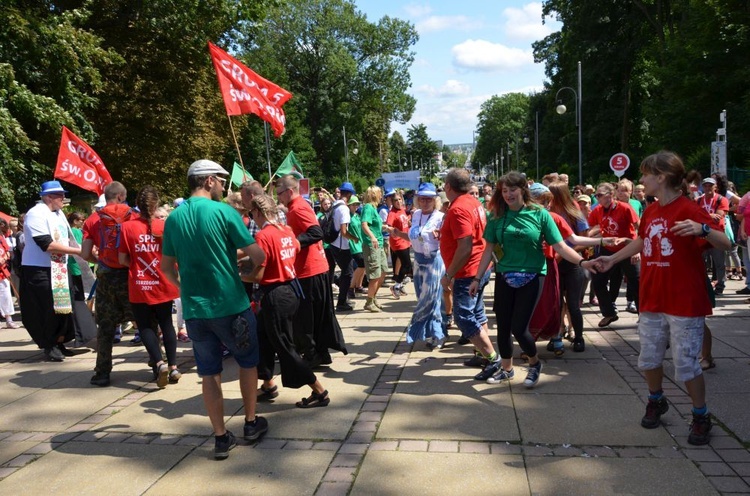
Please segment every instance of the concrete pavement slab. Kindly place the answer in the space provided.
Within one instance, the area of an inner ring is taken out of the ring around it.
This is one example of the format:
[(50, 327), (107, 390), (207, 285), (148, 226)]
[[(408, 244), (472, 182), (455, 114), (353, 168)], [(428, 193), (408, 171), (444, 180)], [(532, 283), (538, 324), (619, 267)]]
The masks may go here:
[(377, 439), (423, 439), (485, 441), (499, 440), (514, 442), (521, 440), (510, 395), (507, 387), (482, 385), (482, 391), (470, 394), (444, 394), (434, 391), (430, 394), (399, 393), (392, 396), (377, 434)]
[(688, 460), (635, 458), (631, 459), (615, 458), (582, 458), (528, 457), (526, 461), (528, 476), (532, 494), (545, 495), (565, 495), (578, 496), (582, 494), (623, 494), (636, 495), (679, 494), (711, 495), (717, 493), (711, 485), (703, 476), (694, 463)]
[(145, 495), (184, 494), (211, 494), (224, 496), (261, 494), (267, 496), (312, 495), (326, 471), (334, 455), (334, 451), (314, 450), (261, 449), (252, 446), (240, 445), (231, 451), (228, 459), (218, 462), (213, 461), (213, 443), (211, 441), (189, 455), (144, 493)]
[[(513, 400), (523, 443), (570, 444), (575, 446), (588, 445), (627, 446), (670, 446), (674, 443), (665, 429), (645, 429), (640, 426), (640, 421), (645, 411), (645, 405), (634, 395), (592, 395), (516, 394), (514, 385), (513, 390)], [(661, 418), (667, 422), (681, 422), (676, 413), (670, 411)]]
[(122, 443), (118, 444), (94, 442), (73, 442), (65, 443), (0, 482), (0, 494), (37, 496), (41, 494), (60, 494), (124, 496), (142, 494), (185, 456), (193, 448), (180, 446), (150, 446), (145, 450), (141, 445)]
[(609, 394), (619, 395), (632, 393), (632, 390), (617, 372), (606, 362), (602, 360), (568, 360), (566, 355), (565, 359), (552, 359), (544, 361), (542, 373), (538, 385), (532, 389), (526, 389), (523, 384), (527, 371), (525, 367), (514, 366), (516, 377), (512, 384), (514, 394), (548, 394), (584, 394), (588, 395)]
[(115, 401), (124, 395), (123, 391), (117, 388), (96, 388), (91, 387), (75, 390), (39, 390), (12, 403), (0, 408), (0, 416), (3, 426), (7, 427), (11, 426), (16, 430), (39, 431), (63, 431)]
[(10, 441), (0, 441), (0, 465), (3, 465), (30, 449), (39, 444), (39, 442), (31, 441), (20, 441), (16, 442)]
[(748, 409), (748, 394), (715, 393), (709, 388), (707, 392), (707, 403), (712, 414), (718, 418), (744, 443), (750, 443), (750, 409)]
[(464, 453), (449, 454), (445, 453), (392, 452), (378, 451), (370, 451), (366, 455), (351, 491), (350, 496), (375, 495), (390, 496), (406, 494), (413, 495), (422, 495), (499, 494), (520, 495), (529, 494), (529, 487), (522, 456), (511, 456)]

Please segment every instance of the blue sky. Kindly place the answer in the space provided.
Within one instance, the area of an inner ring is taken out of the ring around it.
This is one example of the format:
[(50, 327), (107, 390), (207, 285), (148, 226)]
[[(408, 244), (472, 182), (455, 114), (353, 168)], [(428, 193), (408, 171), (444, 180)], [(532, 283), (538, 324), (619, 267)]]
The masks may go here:
[(398, 130), (406, 139), (406, 129), (414, 124), (425, 124), (431, 139), (442, 140), (446, 144), (471, 143), (481, 103), (493, 96), (511, 92), (528, 93), (542, 89), (545, 78), (543, 64), (534, 64), (531, 44), (560, 29), (561, 24), (551, 18), (542, 23), (542, 2), (526, 2), (515, 0), (438, 0), (410, 2), (390, 0), (356, 0), (357, 8), (373, 23), (385, 15), (408, 21), (415, 25), (420, 37), (413, 49), (416, 54), (411, 70), (412, 87), (409, 92), (417, 99), (416, 110), (411, 121), (405, 126), (394, 123), (391, 130)]

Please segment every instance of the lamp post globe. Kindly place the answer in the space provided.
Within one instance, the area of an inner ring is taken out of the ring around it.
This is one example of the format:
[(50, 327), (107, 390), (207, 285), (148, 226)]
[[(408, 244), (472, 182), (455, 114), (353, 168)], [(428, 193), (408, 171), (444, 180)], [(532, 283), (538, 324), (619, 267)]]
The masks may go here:
[(566, 106), (560, 102), (559, 102), (556, 108), (556, 112), (561, 115), (565, 113), (567, 110)]

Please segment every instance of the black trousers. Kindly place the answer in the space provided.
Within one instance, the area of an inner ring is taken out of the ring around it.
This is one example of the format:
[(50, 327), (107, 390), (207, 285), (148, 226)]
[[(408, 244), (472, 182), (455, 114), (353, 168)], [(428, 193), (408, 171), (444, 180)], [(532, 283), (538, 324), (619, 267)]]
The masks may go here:
[(407, 248), (402, 250), (395, 250), (391, 249), (391, 254), (392, 266), (396, 268), (396, 261), (400, 259), (401, 264), (398, 272), (394, 274), (394, 281), (399, 284), (402, 283), (406, 275), (412, 273), (412, 264), (410, 256), (410, 249)]
[(545, 277), (539, 275), (525, 285), (519, 288), (514, 288), (508, 285), (501, 274), (496, 274), (494, 308), (496, 314), (498, 329), (498, 348), (501, 358), (512, 358), (513, 352), (513, 346), (512, 337), (514, 337), (523, 351), (531, 358), (537, 355), (536, 343), (529, 330), (529, 324), (542, 293)]
[(341, 270), (341, 274), (339, 278), (339, 286), (338, 305), (345, 305), (347, 302), (347, 293), (350, 286), (353, 274), (352, 264), (351, 266), (352, 257), (349, 249), (341, 249), (334, 246), (329, 246), (334, 256), (336, 263)]
[(261, 286), (262, 293), (261, 306), (258, 323), (259, 355), (258, 374), (260, 379), (267, 380), (273, 378), (274, 366), (274, 355), (278, 356), (283, 386), (295, 389), (316, 382), (316, 377), (307, 361), (303, 359), (294, 346), (293, 323), (294, 315), (297, 311), (299, 304), (299, 299), (290, 284), (286, 283), (267, 287)]
[[(625, 259), (612, 267), (609, 271), (602, 273), (597, 273), (592, 275), (592, 286), (599, 302), (600, 311), (604, 317), (612, 317), (617, 313), (615, 309), (615, 302), (618, 296), (623, 274), (627, 279), (627, 283), (630, 290), (629, 292), (638, 309), (639, 303), (639, 284), (640, 264), (632, 264), (630, 259)], [(600, 256), (607, 256), (613, 253), (605, 248), (601, 248)]]
[(172, 320), (172, 308), (173, 300), (155, 305), (150, 305), (143, 303), (131, 303), (132, 309), (141, 338), (152, 362), (157, 364), (163, 358), (156, 328), (155, 323), (161, 328), (167, 361), (170, 366), (176, 365), (176, 350), (177, 342), (176, 335)]
[(74, 339), (74, 330), (72, 314), (55, 314), (51, 286), (51, 271), (50, 267), (23, 266), (21, 274), (20, 300), (22, 319), (22, 323), (29, 333), (34, 342), (41, 348), (48, 350), (55, 346), (61, 336), (65, 342)]
[(574, 330), (576, 339), (583, 337), (583, 319), (580, 305), (583, 294), (583, 287), (585, 280), (583, 269), (576, 264), (572, 264), (566, 260), (563, 260), (558, 263), (559, 270), (561, 297), (565, 296), (565, 301), (567, 304), (572, 326)]

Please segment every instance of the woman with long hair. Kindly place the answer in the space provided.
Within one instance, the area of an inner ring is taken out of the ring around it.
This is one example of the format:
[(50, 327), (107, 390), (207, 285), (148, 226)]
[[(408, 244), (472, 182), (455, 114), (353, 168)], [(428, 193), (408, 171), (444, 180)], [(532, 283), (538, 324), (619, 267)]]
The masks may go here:
[(299, 353), (295, 347), (293, 327), (294, 315), (298, 308), (301, 288), (294, 269), (294, 264), (300, 245), (291, 228), (277, 223), (277, 207), (275, 201), (267, 195), (255, 195), (250, 202), (249, 213), (260, 229), (254, 239), (267, 257), (262, 265), (254, 267), (251, 273), (243, 278), (259, 284), (260, 297), (259, 332), (260, 361), (258, 365), (258, 377), (264, 381), (258, 394), (269, 399), (279, 396), (273, 380), (274, 355), (278, 356), (283, 386), (295, 389), (308, 385), (312, 390), (311, 395), (295, 404), (300, 408), (324, 407), (330, 403), (328, 393), (314, 374), (309, 363)]
[[(523, 383), (528, 388), (532, 388), (538, 383), (542, 367), (537, 355), (536, 344), (529, 331), (529, 323), (541, 294), (547, 267), (542, 242), (546, 241), (554, 250), (571, 263), (588, 268), (592, 266), (592, 262), (587, 262), (564, 242), (550, 214), (542, 207), (532, 201), (525, 176), (513, 171), (500, 178), (491, 202), (492, 218), (488, 221), (484, 236), (487, 243), (479, 265), (478, 274), (486, 271), (495, 253), (497, 259), (493, 310), (496, 314), (498, 329), (498, 347), (501, 359), (501, 367), (487, 382), (493, 383), (513, 379), (513, 336), (529, 359), (528, 375)], [(469, 289), (471, 295), (477, 293), (480, 281), (475, 278)]]
[(364, 311), (375, 312), (380, 312), (382, 308), (377, 301), (377, 292), (383, 284), (388, 270), (386, 253), (384, 245), (383, 232), (383, 222), (377, 211), (377, 207), (380, 202), (382, 195), (381, 189), (376, 186), (371, 186), (366, 191), (363, 198), (363, 207), (361, 217), (361, 221), (364, 244), (363, 249), (367, 276), (369, 281), (367, 299), (364, 307)]
[[(687, 187), (685, 167), (680, 157), (671, 152), (662, 151), (644, 158), (640, 167), (646, 194), (659, 199), (645, 210), (635, 240), (616, 253), (597, 259), (597, 268), (604, 270), (638, 253), (642, 253), (641, 300), (638, 334), (640, 343), (639, 367), (644, 373), (649, 392), (645, 415), (641, 421), (642, 427), (651, 429), (660, 426), (660, 418), (670, 408), (663, 394), (663, 362), (667, 348), (671, 348), (675, 379), (684, 382), (693, 406), (688, 443), (695, 445), (708, 444), (711, 421), (705, 399), (705, 382), (701, 371), (700, 354), (703, 339), (705, 316), (712, 313), (702, 256), (703, 251), (709, 246), (723, 250), (729, 249), (731, 245), (721, 225), (713, 221), (711, 215), (699, 205), (686, 197)], [(675, 288), (679, 288), (679, 296), (675, 297)]]
[[(122, 223), (121, 240), (118, 250), (118, 257), (121, 264), (129, 267), (128, 286), (129, 298), (140, 335), (148, 353), (158, 387), (163, 389), (169, 383), (177, 383), (181, 376), (176, 363), (176, 346), (177, 340), (172, 318), (173, 300), (179, 296), (179, 290), (168, 281), (161, 269), (162, 247), (164, 227), (164, 220), (155, 218), (155, 214), (160, 205), (158, 191), (152, 186), (146, 185), (137, 193), (136, 204), (140, 211), (140, 217)], [(157, 331), (152, 322), (157, 322), (161, 330), (167, 362), (164, 361)]]

